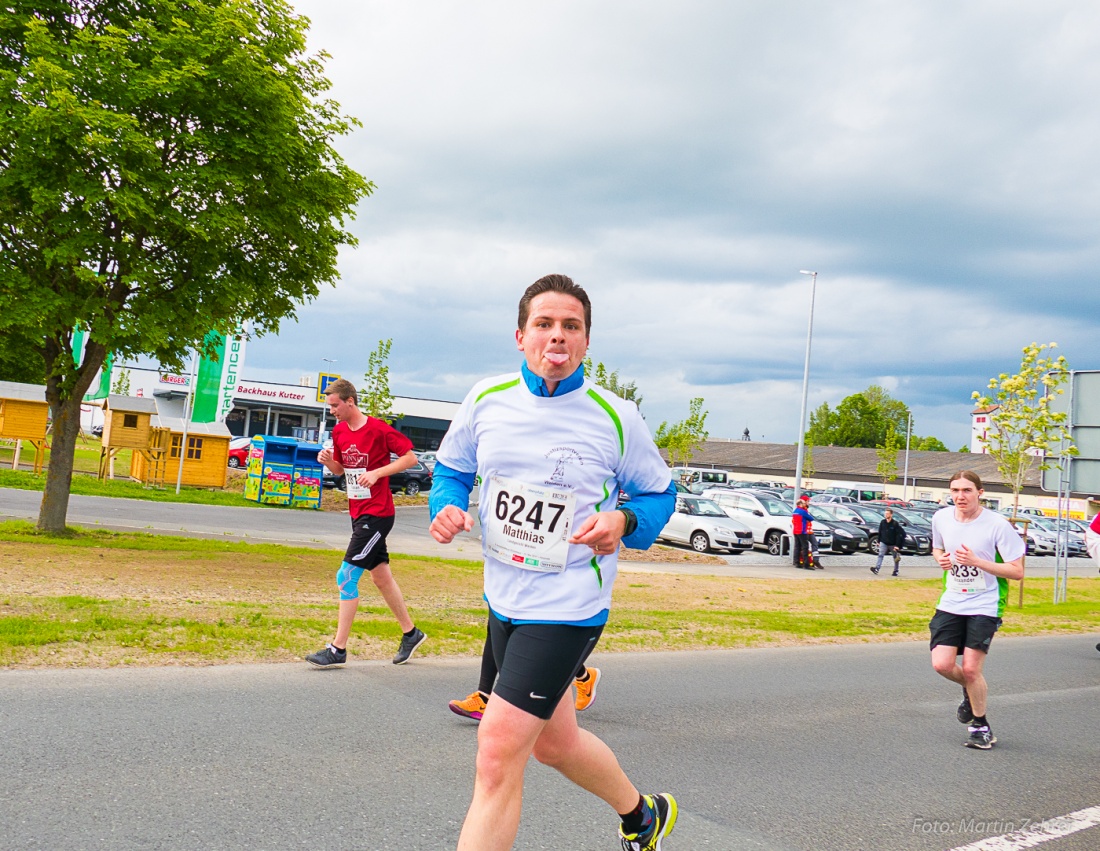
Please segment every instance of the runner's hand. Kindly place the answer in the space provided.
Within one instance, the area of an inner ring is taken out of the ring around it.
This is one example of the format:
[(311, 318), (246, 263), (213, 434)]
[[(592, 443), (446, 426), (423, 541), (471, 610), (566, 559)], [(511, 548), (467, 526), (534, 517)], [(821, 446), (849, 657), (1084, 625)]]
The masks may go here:
[(626, 526), (626, 518), (622, 511), (601, 512), (591, 515), (578, 527), (573, 536), (569, 539), (570, 543), (588, 546), (598, 555), (606, 555), (617, 551)]
[(454, 505), (447, 505), (436, 516), (429, 528), (430, 535), (440, 543), (446, 544), (451, 542), (459, 532), (470, 532), (473, 527), (473, 516)]
[(955, 563), (962, 565), (979, 566), (979, 559), (966, 545), (962, 545), (954, 552), (954, 559)]

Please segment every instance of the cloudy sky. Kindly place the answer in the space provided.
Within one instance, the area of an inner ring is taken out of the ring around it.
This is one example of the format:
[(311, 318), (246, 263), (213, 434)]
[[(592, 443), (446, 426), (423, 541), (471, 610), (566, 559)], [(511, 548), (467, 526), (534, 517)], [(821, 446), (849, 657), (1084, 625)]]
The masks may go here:
[(476, 378), (517, 368), (515, 306), (523, 287), (549, 271), (570, 274), (594, 299), (591, 356), (638, 383), (649, 425), (686, 418), (691, 397), (704, 397), (710, 435), (792, 443), (797, 437), (810, 288), (802, 269), (818, 271), (809, 395), (811, 409), (879, 382), (912, 407), (917, 434), (934, 434), (954, 449), (969, 441), (970, 392), (1001, 371), (1016, 371), (1025, 343), (1057, 341), (1073, 368), (1100, 368), (1100, 106), (1100, 5), (1086, 0), (914, 0), (598, 2), (295, 0), (295, 8), (312, 20), (311, 50), (326, 50), (333, 97), (364, 125), (337, 145), (351, 166), (378, 185), (352, 225), (360, 244), (341, 255), (342, 282), (308, 305), (279, 334), (250, 343), (246, 378), (290, 381), (328, 367), (358, 381), (378, 340), (392, 337), (391, 388), (395, 394), (459, 401)]

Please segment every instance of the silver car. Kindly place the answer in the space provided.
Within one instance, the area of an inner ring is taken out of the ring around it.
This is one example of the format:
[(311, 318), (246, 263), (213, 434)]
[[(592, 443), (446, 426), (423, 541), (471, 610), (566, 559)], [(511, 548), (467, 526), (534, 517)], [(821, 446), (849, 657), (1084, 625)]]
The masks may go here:
[(733, 555), (752, 548), (753, 542), (752, 532), (747, 526), (732, 519), (712, 500), (690, 495), (678, 494), (676, 501), (676, 509), (658, 537), (668, 541), (690, 545), (696, 552), (705, 553), (715, 549), (726, 550)]

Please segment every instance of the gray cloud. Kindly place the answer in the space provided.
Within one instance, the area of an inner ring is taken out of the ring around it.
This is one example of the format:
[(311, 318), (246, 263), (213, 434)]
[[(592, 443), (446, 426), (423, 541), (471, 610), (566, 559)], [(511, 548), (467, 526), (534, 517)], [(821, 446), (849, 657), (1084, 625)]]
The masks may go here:
[(809, 290), (802, 268), (820, 271), (810, 386), (811, 408), (880, 381), (914, 408), (919, 434), (937, 434), (953, 449), (969, 438), (969, 393), (999, 371), (1013, 370), (1026, 342), (1057, 340), (1073, 367), (1093, 367), (1100, 298), (1097, 169), (1100, 115), (1092, 104), (1100, 78), (1100, 7), (1082, 2), (794, 2), (563, 3), (535, 6), (501, 2), (391, 4), (358, 0), (303, 0), (295, 6), (313, 20), (311, 47), (327, 50), (334, 97), (365, 126), (340, 144), (350, 164), (379, 185), (353, 225), (362, 243), (341, 258), (342, 283), (300, 311), (300, 321), (250, 348), (248, 368), (314, 372), (320, 357), (335, 357), (356, 376), (379, 338), (393, 337), (392, 380), (397, 393), (458, 400), (476, 377), (515, 367), (515, 303), (524, 285), (549, 271), (564, 271), (591, 290), (595, 307), (591, 354), (639, 383), (649, 423), (685, 417), (689, 398), (704, 396), (712, 435), (737, 437), (745, 426), (770, 440), (796, 439)]

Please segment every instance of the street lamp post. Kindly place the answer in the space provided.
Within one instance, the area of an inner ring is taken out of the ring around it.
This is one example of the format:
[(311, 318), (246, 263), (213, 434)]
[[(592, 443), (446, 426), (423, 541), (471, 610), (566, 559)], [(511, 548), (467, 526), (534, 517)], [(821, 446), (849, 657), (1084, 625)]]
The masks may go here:
[(909, 457), (912, 427), (912, 415), (910, 411), (908, 415), (906, 444), (904, 468), (903, 479), (903, 500), (908, 501), (909, 480), (908, 476), (909, 466)]
[(798, 438), (798, 445), (796, 461), (796, 477), (795, 488), (792, 500), (792, 506), (796, 504), (802, 489), (802, 475), (805, 447), (806, 414), (808, 390), (808, 384), (816, 286), (817, 271), (800, 270), (800, 274), (811, 276), (811, 294), (805, 356)]
[[(319, 425), (317, 442), (324, 443), (327, 432), (327, 423), (328, 413), (323, 404), (319, 416)], [(337, 360), (322, 357), (321, 360), (327, 364), (335, 364)], [(318, 395), (322, 402), (325, 400), (320, 395), (320, 385), (318, 391)]]

